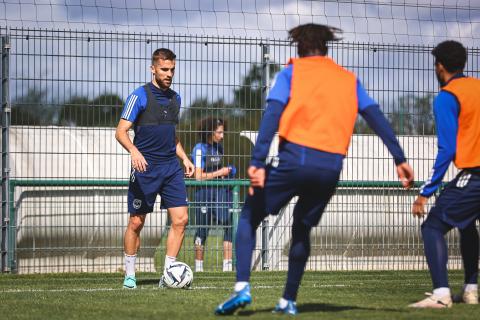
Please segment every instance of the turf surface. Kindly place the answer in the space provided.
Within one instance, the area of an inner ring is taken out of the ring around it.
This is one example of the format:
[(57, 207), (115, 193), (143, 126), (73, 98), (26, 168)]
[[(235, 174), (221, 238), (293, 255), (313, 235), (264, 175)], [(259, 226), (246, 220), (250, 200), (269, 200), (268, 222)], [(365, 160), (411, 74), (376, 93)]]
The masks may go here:
[[(137, 275), (138, 290), (121, 289), (123, 278), (121, 274), (90, 274), (0, 275), (0, 311), (1, 319), (175, 319), (212, 319), (215, 306), (229, 296), (234, 280), (234, 273), (195, 273), (194, 290), (157, 289), (158, 274), (142, 273)], [(427, 271), (372, 271), (370, 272), (306, 272), (298, 298), (299, 319), (479, 319), (480, 306), (457, 304), (450, 310), (413, 310), (405, 307), (410, 303), (422, 298), (425, 291), (429, 291), (431, 286)], [(255, 272), (252, 277), (252, 286), (253, 304), (239, 312), (238, 316), (247, 316), (252, 319), (273, 319), (286, 317), (271, 314), (271, 310), (282, 292), (286, 274), (282, 272)], [(450, 273), (450, 283), (455, 293), (460, 289), (462, 282), (462, 272), (455, 271)]]

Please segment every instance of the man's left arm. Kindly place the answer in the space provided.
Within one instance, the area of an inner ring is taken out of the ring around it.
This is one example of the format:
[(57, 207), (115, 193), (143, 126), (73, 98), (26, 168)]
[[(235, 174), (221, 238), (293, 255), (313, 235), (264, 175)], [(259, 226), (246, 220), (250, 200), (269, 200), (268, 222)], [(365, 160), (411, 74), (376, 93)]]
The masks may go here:
[(176, 155), (181, 159), (183, 164), (185, 167), (185, 172), (188, 177), (192, 177), (196, 168), (194, 166), (185, 152), (181, 143), (177, 136), (176, 138)]

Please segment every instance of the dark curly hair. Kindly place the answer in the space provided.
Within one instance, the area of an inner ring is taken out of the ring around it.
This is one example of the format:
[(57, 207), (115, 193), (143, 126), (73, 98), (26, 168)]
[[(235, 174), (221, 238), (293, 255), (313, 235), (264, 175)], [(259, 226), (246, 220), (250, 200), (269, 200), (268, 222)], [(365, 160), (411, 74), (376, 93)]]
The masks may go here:
[(467, 59), (467, 51), (464, 46), (460, 43), (452, 40), (448, 40), (440, 43), (433, 49), (431, 53), (435, 58), (435, 64), (440, 63), (450, 73), (457, 73), (462, 72), (465, 67)]
[(327, 42), (340, 40), (342, 39), (335, 34), (342, 33), (342, 30), (337, 28), (324, 25), (310, 23), (308, 24), (300, 25), (288, 31), (291, 44), (297, 43), (298, 53), (300, 57), (308, 56), (314, 54), (326, 55), (328, 52)]
[(208, 143), (209, 138), (211, 137), (213, 133), (219, 126), (223, 126), (225, 131), (226, 129), (226, 120), (219, 118), (209, 117), (201, 120), (198, 126), (198, 133), (200, 140), (204, 143)]

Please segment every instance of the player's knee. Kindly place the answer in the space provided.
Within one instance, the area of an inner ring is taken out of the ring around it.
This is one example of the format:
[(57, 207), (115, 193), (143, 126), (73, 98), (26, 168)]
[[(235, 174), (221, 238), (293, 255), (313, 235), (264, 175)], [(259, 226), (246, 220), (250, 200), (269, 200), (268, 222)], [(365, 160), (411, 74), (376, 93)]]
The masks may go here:
[(176, 217), (172, 222), (172, 227), (178, 229), (185, 229), (185, 228), (188, 223), (188, 216), (187, 214)]
[(292, 243), (292, 244), (289, 255), (290, 259), (298, 261), (304, 261), (308, 259), (310, 253), (310, 249), (309, 245), (303, 242), (298, 242), (296, 243)]
[(128, 228), (134, 231), (135, 232), (140, 232), (142, 229), (144, 225), (144, 219), (138, 216), (132, 216), (129, 221)]

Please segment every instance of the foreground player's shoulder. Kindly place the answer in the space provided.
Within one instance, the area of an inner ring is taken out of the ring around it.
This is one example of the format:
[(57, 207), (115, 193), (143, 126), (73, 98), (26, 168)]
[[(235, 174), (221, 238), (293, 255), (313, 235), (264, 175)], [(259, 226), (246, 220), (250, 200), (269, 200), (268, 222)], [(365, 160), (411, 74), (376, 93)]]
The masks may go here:
[(267, 100), (276, 100), (284, 104), (288, 102), (290, 95), (291, 84), (293, 68), (293, 64), (290, 64), (278, 72), (274, 78)]

